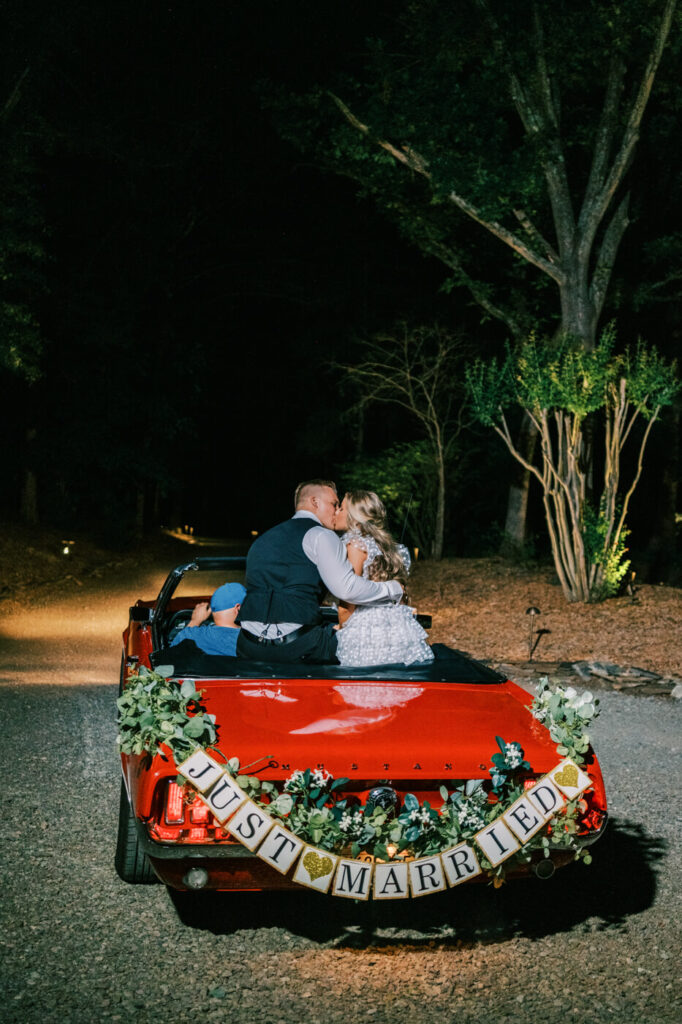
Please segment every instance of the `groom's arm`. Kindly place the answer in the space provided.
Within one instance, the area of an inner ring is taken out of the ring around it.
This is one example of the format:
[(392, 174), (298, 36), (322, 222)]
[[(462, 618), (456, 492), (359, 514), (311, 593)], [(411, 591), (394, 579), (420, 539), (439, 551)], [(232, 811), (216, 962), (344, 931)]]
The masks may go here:
[(397, 602), (402, 598), (403, 588), (397, 580), (382, 582), (369, 580), (355, 574), (352, 566), (348, 559), (345, 547), (335, 533), (327, 529), (320, 527), (308, 531), (303, 540), (303, 551), (317, 567), (321, 578), (326, 587), (337, 599), (357, 605), (367, 605), (385, 602)]

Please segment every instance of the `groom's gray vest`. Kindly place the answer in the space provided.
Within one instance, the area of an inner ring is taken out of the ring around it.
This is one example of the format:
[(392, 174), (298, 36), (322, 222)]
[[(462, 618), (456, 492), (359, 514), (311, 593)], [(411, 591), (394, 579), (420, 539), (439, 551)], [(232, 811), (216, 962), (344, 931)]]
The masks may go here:
[(255, 541), (248, 552), (246, 571), (246, 596), (242, 602), (238, 621), (272, 623), (287, 622), (305, 625), (315, 625), (322, 621), (319, 608), (325, 589), (316, 566), (303, 552), (302, 541), (308, 530), (321, 524), (308, 517), (289, 520), (270, 529)]

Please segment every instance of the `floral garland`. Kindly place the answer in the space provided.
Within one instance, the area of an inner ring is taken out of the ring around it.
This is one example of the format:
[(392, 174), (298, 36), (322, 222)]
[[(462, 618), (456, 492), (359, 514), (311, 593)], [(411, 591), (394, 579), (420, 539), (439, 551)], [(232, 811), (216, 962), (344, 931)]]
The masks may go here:
[[(215, 718), (200, 705), (202, 694), (189, 679), (181, 684), (143, 667), (131, 678), (118, 701), (119, 748), (123, 754), (157, 753), (165, 745), (179, 764), (198, 748), (218, 753), (239, 787), (271, 817), (281, 821), (292, 834), (331, 853), (384, 860), (432, 856), (467, 840), (505, 813), (525, 791), (524, 780), (531, 768), (519, 743), (496, 737), (499, 750), (492, 755), (489, 786), (481, 779), (467, 781), (450, 791), (444, 785), (439, 789), (443, 803), (439, 810), (407, 792), (400, 813), (338, 797), (348, 780), (319, 769), (295, 770), (281, 788), (241, 769), (238, 758), (226, 759), (216, 744)], [(541, 680), (530, 711), (548, 730), (560, 755), (583, 765), (589, 742), (586, 726), (598, 713), (598, 702), (587, 692), (580, 695), (572, 688), (552, 687), (546, 677)], [(512, 862), (530, 863), (533, 851), (541, 849), (548, 858), (552, 849), (570, 850), (588, 865), (592, 856), (575, 842), (582, 799), (569, 800), (539, 833), (530, 838), (512, 858), (494, 868), (483, 856), (480, 866), (501, 886), (506, 870)], [(188, 780), (178, 774), (177, 783), (183, 786)]]
[(153, 672), (142, 665), (136, 674), (130, 676), (117, 702), (118, 714), (118, 728), (117, 743), (121, 753), (132, 755), (147, 753), (155, 755), (163, 743), (172, 750), (176, 762), (182, 760), (198, 747), (205, 749), (216, 742), (215, 716), (206, 713), (200, 704), (201, 695), (192, 680), (184, 680), (181, 685), (159, 672)]

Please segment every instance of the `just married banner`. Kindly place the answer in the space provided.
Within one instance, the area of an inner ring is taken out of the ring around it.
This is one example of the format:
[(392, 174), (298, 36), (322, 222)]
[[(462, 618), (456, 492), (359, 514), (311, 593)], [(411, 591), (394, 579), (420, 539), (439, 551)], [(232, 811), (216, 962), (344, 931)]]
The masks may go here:
[(470, 842), (462, 842), (433, 856), (384, 862), (364, 859), (345, 858), (309, 844), (286, 828), (247, 796), (223, 765), (202, 750), (198, 750), (178, 766), (178, 772), (193, 785), (199, 796), (227, 832), (247, 849), (283, 875), (293, 870), (292, 881), (321, 892), (352, 899), (404, 899), (432, 894), (471, 880), (482, 872), (478, 857), (480, 850), (494, 869), (518, 851), (561, 809), (566, 800), (573, 800), (591, 786), (591, 779), (571, 759), (565, 758), (551, 771), (541, 778), (493, 822), (481, 829)]

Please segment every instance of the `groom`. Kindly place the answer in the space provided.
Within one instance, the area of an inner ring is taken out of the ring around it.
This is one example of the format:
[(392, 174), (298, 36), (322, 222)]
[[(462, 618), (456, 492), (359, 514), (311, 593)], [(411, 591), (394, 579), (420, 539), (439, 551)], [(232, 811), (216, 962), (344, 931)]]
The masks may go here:
[(397, 581), (375, 582), (356, 575), (347, 557), (345, 547), (334, 531), (336, 514), (339, 504), (335, 485), (332, 481), (316, 479), (299, 484), (295, 493), (295, 514), (292, 518), (272, 528), (257, 539), (248, 551), (246, 571), (246, 596), (242, 602), (239, 618), (241, 629), (237, 643), (237, 656), (264, 661), (336, 663), (337, 632), (331, 624), (323, 624), (318, 608), (327, 589), (338, 599), (357, 605), (376, 604), (388, 600), (398, 602), (402, 596), (402, 587)]

